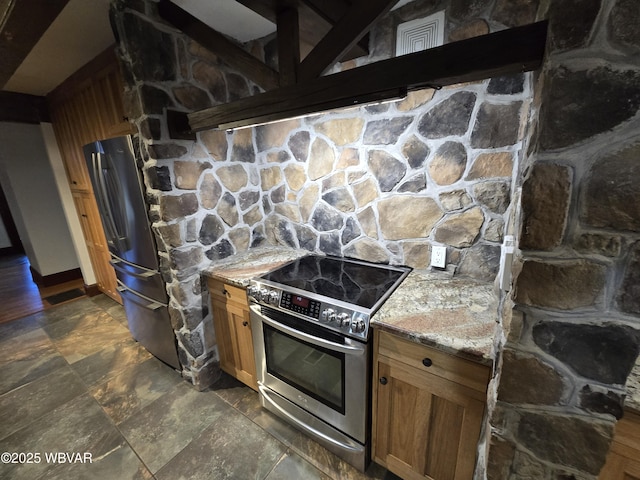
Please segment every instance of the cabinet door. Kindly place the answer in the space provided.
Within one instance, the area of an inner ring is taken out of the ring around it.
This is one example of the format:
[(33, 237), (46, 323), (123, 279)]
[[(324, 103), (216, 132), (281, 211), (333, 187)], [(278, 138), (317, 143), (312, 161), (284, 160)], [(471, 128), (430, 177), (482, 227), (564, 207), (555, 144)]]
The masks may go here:
[(616, 424), (615, 433), (609, 454), (606, 463), (599, 476), (599, 480), (640, 480), (640, 416), (632, 412), (625, 411), (623, 418)]
[(100, 139), (112, 138), (118, 136), (134, 133), (134, 128), (125, 117), (122, 100), (124, 88), (122, 82), (120, 73), (117, 62), (108, 65), (102, 70), (92, 77), (92, 90), (99, 113), (98, 118), (100, 122)]
[(62, 156), (70, 187), (73, 190), (92, 191), (85, 159), (82, 150), (84, 137), (80, 131), (79, 121), (75, 116), (76, 105), (69, 102), (51, 109), (52, 124)]
[[(640, 460), (637, 456), (635, 459), (626, 457), (615, 452), (609, 452), (606, 463), (599, 476), (599, 480), (640, 480)], [(636, 452), (636, 455), (640, 455), (640, 452)]]
[(93, 195), (85, 192), (73, 192), (72, 194), (85, 239), (90, 258), (96, 277), (97, 284), (100, 290), (118, 302), (123, 303), (117, 289), (117, 282), (114, 270), (110, 264), (110, 256), (103, 231), (100, 227), (100, 219)]
[(220, 366), (222, 370), (228, 373), (257, 391), (256, 372), (250, 318), (250, 313), (248, 306), (238, 303), (220, 300), (213, 292), (218, 292), (219, 288), (213, 289), (210, 282), (210, 288), (212, 299), (212, 310), (214, 325), (220, 358)]
[(374, 431), (373, 454), (374, 460), (405, 479), (466, 480), (472, 478), (476, 460), (476, 448), (480, 433), (485, 403), (477, 391), (410, 366), (392, 358), (378, 356), (375, 371), (377, 378), (374, 411)]

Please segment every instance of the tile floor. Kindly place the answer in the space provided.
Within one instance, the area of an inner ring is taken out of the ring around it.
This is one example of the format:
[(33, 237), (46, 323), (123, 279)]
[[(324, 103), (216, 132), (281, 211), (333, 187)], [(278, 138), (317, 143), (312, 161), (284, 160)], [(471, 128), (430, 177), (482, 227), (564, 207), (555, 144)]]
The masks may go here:
[(324, 479), (397, 478), (374, 463), (363, 475), (259, 406), (257, 393), (226, 375), (208, 391), (198, 392), (182, 379), (177, 372), (157, 360), (131, 339), (122, 307), (104, 295), (72, 301), (0, 326), (0, 452), (14, 453), (7, 464), (5, 456), (0, 464), (0, 479), (154, 479), (163, 480), (192, 479)]

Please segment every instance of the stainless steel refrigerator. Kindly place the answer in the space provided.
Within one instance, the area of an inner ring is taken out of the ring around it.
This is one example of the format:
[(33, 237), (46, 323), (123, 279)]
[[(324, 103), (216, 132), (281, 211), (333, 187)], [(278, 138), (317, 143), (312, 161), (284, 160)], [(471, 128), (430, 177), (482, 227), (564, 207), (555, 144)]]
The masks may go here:
[(168, 298), (164, 281), (159, 271), (158, 254), (148, 215), (148, 208), (144, 200), (143, 185), (131, 135), (91, 143), (83, 147), (84, 153), (110, 252), (111, 262), (117, 276), (118, 290), (122, 298), (131, 335), (151, 353), (161, 360), (175, 368), (180, 368), (177, 352), (175, 333), (172, 328), (168, 311)]

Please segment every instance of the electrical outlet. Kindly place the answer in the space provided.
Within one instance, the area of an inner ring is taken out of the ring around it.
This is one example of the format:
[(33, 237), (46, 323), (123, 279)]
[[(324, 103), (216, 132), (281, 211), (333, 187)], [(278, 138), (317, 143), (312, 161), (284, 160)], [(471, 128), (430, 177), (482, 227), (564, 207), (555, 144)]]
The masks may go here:
[(433, 246), (431, 254), (431, 266), (439, 268), (446, 268), (446, 251), (447, 253), (446, 247), (440, 246)]

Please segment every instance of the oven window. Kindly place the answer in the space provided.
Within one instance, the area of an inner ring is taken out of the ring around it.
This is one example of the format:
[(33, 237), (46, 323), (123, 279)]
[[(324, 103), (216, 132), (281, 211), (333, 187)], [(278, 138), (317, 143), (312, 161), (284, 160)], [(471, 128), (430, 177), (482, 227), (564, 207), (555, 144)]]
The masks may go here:
[(263, 323), (267, 372), (344, 415), (345, 409), (344, 405), (345, 397), (344, 393), (345, 353), (336, 352), (316, 346), (290, 336)]

